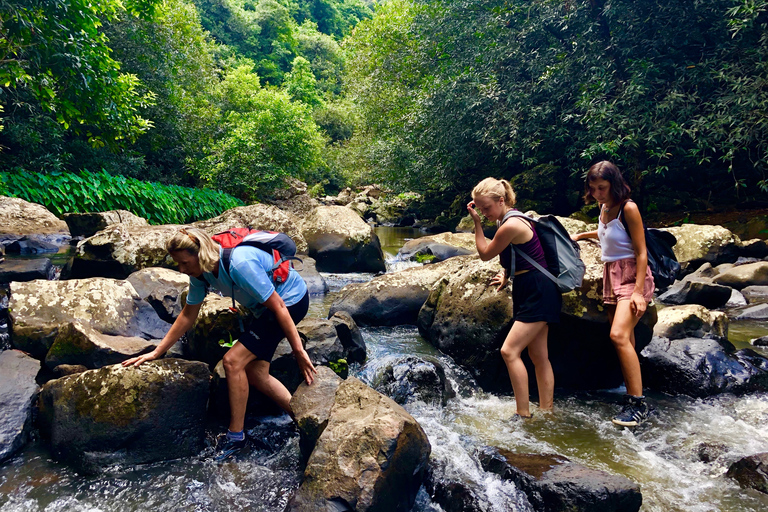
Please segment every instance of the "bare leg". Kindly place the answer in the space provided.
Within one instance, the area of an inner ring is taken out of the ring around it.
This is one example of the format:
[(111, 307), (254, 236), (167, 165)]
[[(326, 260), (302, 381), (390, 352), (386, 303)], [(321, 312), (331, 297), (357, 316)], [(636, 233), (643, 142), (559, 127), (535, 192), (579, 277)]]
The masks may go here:
[(517, 413), (522, 416), (530, 416), (529, 401), (528, 374), (524, 364), (520, 356), (523, 350), (533, 342), (547, 326), (546, 322), (527, 323), (515, 321), (506, 338), (501, 350), (501, 354), (507, 367), (516, 401)]
[(545, 324), (543, 328), (532, 342), (528, 345), (528, 353), (535, 367), (535, 373), (539, 394), (539, 408), (542, 410), (551, 410), (553, 406), (554, 382), (554, 376), (551, 364), (548, 358), (548, 348), (547, 343), (548, 329), (548, 325)]
[(240, 343), (236, 343), (225, 355), (223, 359), (223, 364), (226, 376), (229, 398), (231, 414), (229, 428), (233, 432), (238, 432), (243, 431), (246, 408), (249, 392), (249, 386), (245, 368), (256, 356), (252, 353)]
[(635, 396), (643, 396), (642, 380), (639, 360), (635, 349), (634, 328), (640, 320), (632, 313), (629, 300), (622, 300), (618, 302), (612, 316), (610, 336), (617, 353), (628, 394)]
[(245, 368), (249, 383), (276, 403), (282, 409), (293, 417), (293, 414), (290, 406), (291, 394), (281, 382), (269, 374), (270, 363), (263, 360), (253, 360)]

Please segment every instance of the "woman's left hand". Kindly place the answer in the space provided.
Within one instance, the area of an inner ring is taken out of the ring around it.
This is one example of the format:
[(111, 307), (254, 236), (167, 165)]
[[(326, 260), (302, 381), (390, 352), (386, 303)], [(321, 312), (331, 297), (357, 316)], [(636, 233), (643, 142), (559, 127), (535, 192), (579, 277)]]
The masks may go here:
[(293, 352), (299, 367), (301, 374), (308, 385), (311, 385), (317, 372), (306, 351), (302, 348), (301, 350)]
[(644, 313), (647, 307), (646, 301), (642, 294), (637, 292), (633, 292), (630, 302), (631, 309), (633, 313), (636, 317), (641, 317)]

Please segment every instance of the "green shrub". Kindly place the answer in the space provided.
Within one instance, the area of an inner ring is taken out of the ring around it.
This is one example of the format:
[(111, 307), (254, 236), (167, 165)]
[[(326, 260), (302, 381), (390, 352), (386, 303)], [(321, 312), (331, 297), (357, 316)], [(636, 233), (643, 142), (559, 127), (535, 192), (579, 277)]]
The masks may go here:
[(146, 219), (152, 224), (181, 224), (213, 217), (228, 209), (243, 205), (241, 201), (224, 193), (210, 189), (195, 189), (173, 185), (164, 185), (121, 176), (113, 176), (104, 171), (93, 173), (82, 171), (78, 173), (55, 172), (48, 174), (26, 172), (0, 173), (0, 192), (32, 202), (41, 204), (57, 215), (124, 209)]

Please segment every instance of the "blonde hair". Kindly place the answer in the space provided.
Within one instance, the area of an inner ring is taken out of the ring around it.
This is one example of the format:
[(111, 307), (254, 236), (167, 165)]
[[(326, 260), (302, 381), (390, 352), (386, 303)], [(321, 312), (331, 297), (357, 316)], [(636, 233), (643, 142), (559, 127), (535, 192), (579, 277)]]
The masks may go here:
[(506, 206), (512, 207), (516, 202), (516, 196), (509, 182), (503, 179), (499, 180), (491, 177), (488, 177), (478, 183), (474, 188), (471, 195), (474, 201), (479, 196), (488, 197), (494, 200), (498, 200), (500, 197), (504, 199)]
[(201, 268), (204, 272), (213, 272), (219, 261), (219, 245), (212, 240), (209, 235), (200, 229), (192, 228), (182, 228), (166, 241), (166, 250), (170, 253), (178, 251), (185, 250), (192, 255), (198, 257)]

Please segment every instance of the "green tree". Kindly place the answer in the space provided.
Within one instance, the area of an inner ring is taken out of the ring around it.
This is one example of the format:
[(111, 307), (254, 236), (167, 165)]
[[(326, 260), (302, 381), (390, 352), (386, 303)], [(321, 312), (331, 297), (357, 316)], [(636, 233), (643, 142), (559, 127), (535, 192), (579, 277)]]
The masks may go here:
[(295, 58), (293, 62), (292, 71), (285, 77), (284, 84), (284, 88), (288, 95), (295, 101), (299, 101), (308, 105), (314, 108), (322, 105), (323, 102), (318, 93), (317, 88), (317, 81), (311, 69), (310, 64), (305, 58), (299, 56)]

